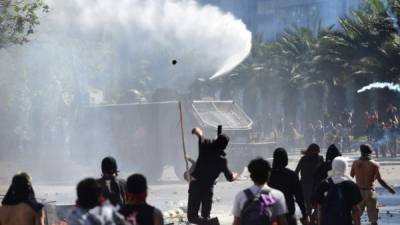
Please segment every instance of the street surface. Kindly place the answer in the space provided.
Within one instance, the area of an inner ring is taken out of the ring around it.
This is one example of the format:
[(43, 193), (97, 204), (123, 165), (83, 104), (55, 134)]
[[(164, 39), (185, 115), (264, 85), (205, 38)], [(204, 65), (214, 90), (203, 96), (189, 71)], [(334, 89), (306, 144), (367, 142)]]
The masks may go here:
[[(163, 211), (167, 221), (177, 221), (181, 218), (185, 218), (184, 211), (186, 206), (188, 185), (185, 182), (179, 181), (171, 168), (166, 168), (160, 181), (150, 185), (148, 202), (159, 208)], [(233, 183), (226, 182), (223, 178), (216, 185), (214, 191), (214, 202), (212, 212), (212, 216), (218, 216), (219, 220), (222, 225), (227, 225), (232, 223), (233, 218), (231, 213), (234, 197), (238, 192), (252, 185), (246, 171), (242, 173), (241, 178)], [(45, 181), (41, 177), (40, 181), (35, 182), (35, 176), (33, 182), (37, 198), (52, 205), (73, 205), (76, 199), (75, 188), (76, 182)], [(391, 195), (386, 191), (381, 188), (378, 188), (380, 207), (380, 224), (385, 225), (400, 224), (400, 194)], [(380, 160), (382, 176), (388, 183), (397, 187), (396, 190), (400, 193), (400, 159), (391, 159), (390, 158)], [(2, 174), (0, 177), (0, 190), (3, 195), (8, 187), (11, 177), (7, 177)], [(299, 158), (299, 155), (290, 157), (289, 167), (294, 169)], [(87, 174), (77, 171), (75, 175), (81, 178), (96, 175), (87, 170)], [(353, 153), (345, 155), (351, 160), (355, 159), (359, 153)], [(129, 174), (123, 172), (120, 176), (124, 178)], [(18, 167), (19, 166), (8, 164), (8, 168)], [(62, 174), (61, 168), (54, 171)], [(364, 214), (363, 218), (364, 223), (367, 219)], [(2, 170), (4, 174), (7, 174), (7, 170)], [(173, 219), (168, 218), (173, 217)]]

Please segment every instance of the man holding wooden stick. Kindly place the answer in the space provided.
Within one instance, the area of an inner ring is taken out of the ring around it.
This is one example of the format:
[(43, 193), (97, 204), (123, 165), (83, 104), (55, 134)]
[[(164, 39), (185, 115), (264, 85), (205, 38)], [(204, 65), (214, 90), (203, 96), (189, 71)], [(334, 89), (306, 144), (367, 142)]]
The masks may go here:
[[(229, 142), (229, 138), (226, 134), (219, 133), (216, 139), (208, 139), (203, 137), (203, 131), (197, 127), (192, 129), (192, 134), (197, 136), (199, 140), (199, 152), (198, 157), (194, 171), (191, 174), (191, 179), (189, 187), (188, 208), (187, 213), (189, 222), (196, 224), (219, 224), (217, 218), (210, 219), (210, 214), (212, 206), (213, 188), (220, 173), (224, 173), (227, 180), (231, 182), (235, 180), (239, 176), (235, 173), (232, 173), (228, 168), (225, 150)], [(201, 205), (201, 217), (199, 217), (198, 212)]]

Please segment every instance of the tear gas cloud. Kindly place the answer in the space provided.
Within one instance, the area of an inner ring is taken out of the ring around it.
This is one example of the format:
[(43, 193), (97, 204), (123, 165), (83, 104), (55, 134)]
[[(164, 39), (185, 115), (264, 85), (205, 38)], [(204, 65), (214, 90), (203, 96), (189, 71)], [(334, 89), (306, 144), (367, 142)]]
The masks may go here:
[[(97, 138), (93, 142), (98, 146), (95, 158), (85, 158), (85, 164), (94, 168), (94, 174), (98, 174), (99, 159), (106, 155), (114, 155), (115, 141), (112, 137), (109, 125), (98, 123), (95, 130), (79, 130), (76, 125), (83, 108), (88, 105), (87, 99), (90, 94), (99, 90), (108, 103), (115, 103), (124, 91), (130, 89), (146, 90), (150, 93), (157, 88), (164, 87), (179, 89), (185, 89), (196, 79), (220, 76), (232, 69), (249, 54), (251, 47), (251, 34), (243, 23), (231, 14), (222, 12), (215, 6), (199, 6), (195, 1), (139, 0), (69, 0), (49, 0), (50, 14), (41, 15), (41, 23), (37, 30), (26, 45), (0, 49), (0, 101), (6, 105), (0, 109), (4, 118), (0, 119), (4, 127), (1, 134), (3, 139), (8, 140), (9, 145), (3, 143), (3, 148), (8, 150), (13, 154), (3, 153), (2, 157), (19, 158), (26, 166), (28, 157), (33, 167), (40, 165), (37, 169), (50, 172), (41, 161), (32, 162), (34, 158), (47, 159), (65, 159), (81, 157), (87, 143), (80, 143), (79, 147), (73, 140), (76, 135), (83, 135), (79, 132), (92, 132)], [(171, 64), (171, 60), (177, 60), (176, 65)]]

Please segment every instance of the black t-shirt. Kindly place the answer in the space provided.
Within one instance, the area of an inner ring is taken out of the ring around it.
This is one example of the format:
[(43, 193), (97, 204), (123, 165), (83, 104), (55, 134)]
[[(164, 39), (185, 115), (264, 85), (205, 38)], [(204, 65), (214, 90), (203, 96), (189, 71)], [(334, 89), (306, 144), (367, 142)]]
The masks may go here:
[(134, 219), (138, 224), (142, 225), (153, 225), (154, 223), (154, 207), (145, 203), (143, 204), (129, 204), (122, 206), (118, 213), (120, 213), (124, 216), (127, 221)]
[(233, 179), (232, 172), (228, 168), (227, 164), (227, 160), (224, 156), (223, 150), (220, 150), (216, 147), (215, 140), (208, 139), (201, 137), (199, 139), (199, 153), (194, 170), (191, 174), (198, 182), (204, 184), (209, 185), (213, 185), (215, 181), (218, 177), (221, 172), (225, 175), (226, 179), (230, 181)]
[(294, 215), (295, 211), (295, 198), (304, 217), (306, 214), (306, 210), (305, 208), (303, 194), (299, 179), (295, 172), (286, 168), (282, 169), (273, 169), (269, 180), (268, 185), (273, 188), (280, 190), (284, 194), (288, 211), (290, 215)]
[[(356, 205), (362, 201), (362, 197), (360, 191), (358, 187), (354, 182), (350, 181), (345, 181), (335, 185), (340, 185), (342, 192), (344, 201), (344, 210), (342, 210), (346, 212), (346, 224), (341, 224), (344, 225), (352, 225), (352, 218), (351, 214), (352, 206)], [(326, 196), (329, 189), (329, 184), (328, 180), (323, 180), (325, 181), (321, 182), (317, 189), (315, 193), (315, 199), (318, 204), (323, 205), (326, 199)]]

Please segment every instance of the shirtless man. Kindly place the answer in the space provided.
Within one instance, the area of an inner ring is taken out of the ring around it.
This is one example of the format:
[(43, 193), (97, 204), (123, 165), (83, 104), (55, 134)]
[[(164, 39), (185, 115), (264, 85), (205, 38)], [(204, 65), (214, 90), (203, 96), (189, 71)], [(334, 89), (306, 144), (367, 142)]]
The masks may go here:
[(371, 159), (372, 150), (370, 146), (364, 144), (360, 146), (361, 156), (359, 159), (353, 162), (350, 175), (355, 178), (363, 199), (359, 206), (362, 214), (366, 206), (367, 209), (368, 217), (372, 225), (377, 225), (378, 216), (377, 195), (375, 191), (375, 179), (386, 189), (391, 193), (394, 194), (395, 190), (386, 183), (382, 178), (379, 171), (379, 164), (375, 161)]

